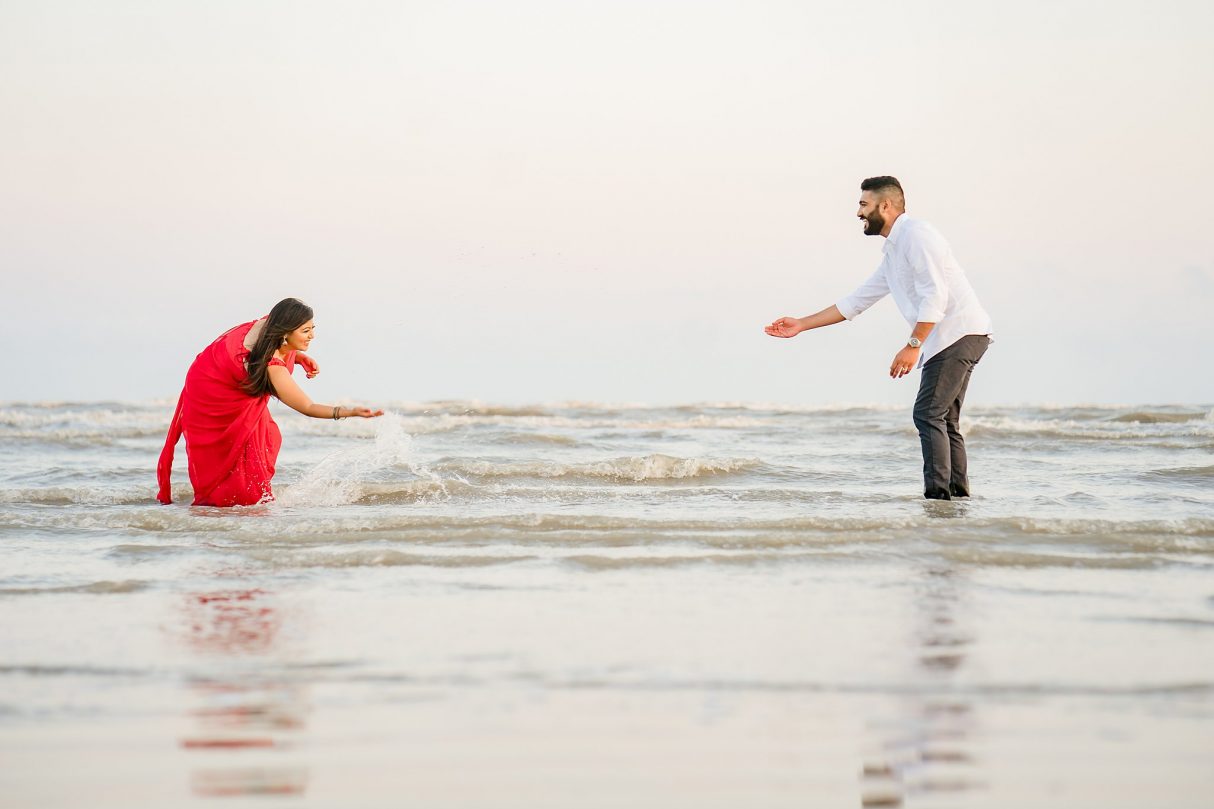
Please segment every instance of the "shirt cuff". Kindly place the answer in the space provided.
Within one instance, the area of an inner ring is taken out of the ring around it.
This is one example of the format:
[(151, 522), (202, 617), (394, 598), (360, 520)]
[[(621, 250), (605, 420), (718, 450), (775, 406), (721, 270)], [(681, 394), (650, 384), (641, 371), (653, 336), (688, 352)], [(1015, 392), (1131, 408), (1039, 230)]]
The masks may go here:
[(840, 313), (846, 320), (850, 321), (860, 314), (863, 310), (856, 306), (851, 297), (846, 297), (835, 304)]
[(938, 323), (945, 317), (945, 312), (942, 310), (926, 304), (921, 306), (917, 314), (917, 322), (923, 322)]

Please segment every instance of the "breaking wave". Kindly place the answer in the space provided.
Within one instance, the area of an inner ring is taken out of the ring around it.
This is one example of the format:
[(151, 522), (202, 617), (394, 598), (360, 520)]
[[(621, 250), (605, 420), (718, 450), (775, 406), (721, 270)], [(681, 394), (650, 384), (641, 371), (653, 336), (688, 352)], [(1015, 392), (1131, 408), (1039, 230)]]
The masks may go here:
[(150, 586), (149, 582), (134, 580), (124, 580), (120, 581), (99, 581), (76, 585), (49, 587), (16, 587), (0, 588), (0, 596), (58, 594), (121, 594), (137, 592), (146, 589)]
[(755, 468), (761, 463), (756, 459), (712, 459), (680, 458), (659, 454), (625, 457), (596, 462), (566, 464), (537, 461), (532, 462), (499, 464), (482, 461), (452, 463), (447, 466), (454, 471), (478, 477), (500, 478), (505, 477), (538, 478), (598, 478), (622, 481), (640, 482), (656, 480), (674, 480), (724, 475)]

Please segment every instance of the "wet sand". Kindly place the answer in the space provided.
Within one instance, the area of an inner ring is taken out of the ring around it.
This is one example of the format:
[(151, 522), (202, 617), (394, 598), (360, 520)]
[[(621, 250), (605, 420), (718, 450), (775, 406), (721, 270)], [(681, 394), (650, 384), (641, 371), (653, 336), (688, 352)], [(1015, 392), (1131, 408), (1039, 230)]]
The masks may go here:
[[(1111, 584), (1108, 571), (972, 570), (910, 562), (898, 565), (817, 565), (720, 571), (711, 566), (577, 575), (537, 567), (522, 590), (493, 575), (451, 575), (441, 588), (409, 575), (391, 583), (379, 573), (370, 598), (354, 575), (330, 591), (233, 573), (206, 589), (191, 581), (109, 601), (94, 595), (50, 595), (6, 603), (5, 648), (42, 661), (35, 667), (6, 666), (3, 680), (26, 711), (0, 725), (3, 806), (188, 806), (221, 798), (234, 805), (494, 807), (511, 806), (1059, 806), (1078, 807), (1199, 806), (1214, 790), (1208, 755), (1214, 748), (1214, 696), (1206, 680), (1214, 660), (1206, 639), (1214, 626), (1168, 614), (1210, 584), (1199, 576), (1133, 572), (1119, 578), (1152, 589), (1154, 614)], [(462, 599), (444, 597), (451, 584), (465, 589)], [(1016, 586), (1032, 578), (1034, 595)]]

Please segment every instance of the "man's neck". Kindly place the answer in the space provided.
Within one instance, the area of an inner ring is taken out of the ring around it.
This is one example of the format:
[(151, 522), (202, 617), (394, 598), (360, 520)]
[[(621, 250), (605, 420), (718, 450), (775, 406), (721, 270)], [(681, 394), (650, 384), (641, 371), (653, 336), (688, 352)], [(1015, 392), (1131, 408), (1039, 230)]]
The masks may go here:
[(905, 211), (901, 211), (892, 219), (887, 221), (884, 228), (882, 230), (880, 235), (884, 238), (888, 239), (889, 236), (892, 231), (895, 224), (901, 216), (905, 215)]

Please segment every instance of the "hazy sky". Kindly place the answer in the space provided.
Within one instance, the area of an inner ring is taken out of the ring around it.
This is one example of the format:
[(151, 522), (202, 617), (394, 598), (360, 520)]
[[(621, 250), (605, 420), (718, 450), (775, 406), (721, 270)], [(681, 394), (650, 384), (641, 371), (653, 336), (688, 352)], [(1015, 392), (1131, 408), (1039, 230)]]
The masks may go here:
[(864, 237), (854, 216), (861, 178), (894, 173), (904, 182), (910, 211), (942, 229), (996, 323), (996, 342), (974, 377), (970, 402), (1214, 402), (1209, 353), (1214, 331), (1214, 260), (1207, 189), (1214, 174), (1214, 5), (1205, 0), (1149, 2), (732, 2), (645, 0), (466, 2), (232, 2), (0, 0), (0, 340), (5, 350), (0, 400), (175, 398), (191, 358), (222, 330), (264, 314), (280, 297), (299, 296), (315, 307), (322, 377), (306, 385), (317, 400), (662, 401), (913, 402), (918, 375), (894, 383), (885, 372), (909, 330), (888, 299), (855, 321), (781, 342), (760, 331), (774, 317), (815, 312), (851, 290), (878, 264), (882, 239)]

